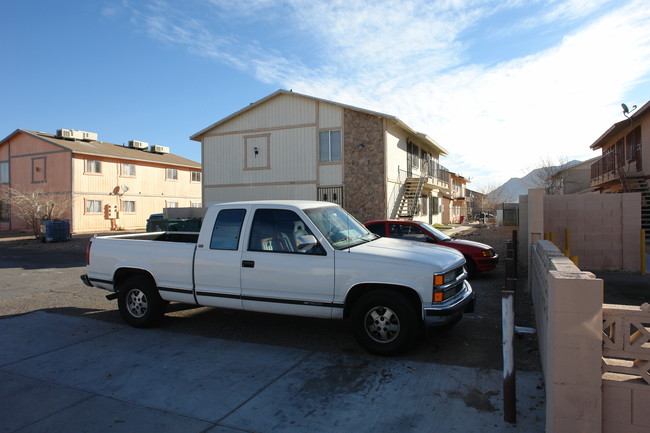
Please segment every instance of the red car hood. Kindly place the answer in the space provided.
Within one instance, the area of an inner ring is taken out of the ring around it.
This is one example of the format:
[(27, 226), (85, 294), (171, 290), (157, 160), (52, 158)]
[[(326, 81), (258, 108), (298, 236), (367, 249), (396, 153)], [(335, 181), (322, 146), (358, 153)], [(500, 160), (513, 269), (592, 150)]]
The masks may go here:
[(456, 239), (452, 239), (452, 240), (440, 242), (437, 244), (456, 248), (461, 251), (465, 251), (469, 252), (475, 250), (490, 250), (493, 248), (488, 245), (481, 243), (473, 241)]

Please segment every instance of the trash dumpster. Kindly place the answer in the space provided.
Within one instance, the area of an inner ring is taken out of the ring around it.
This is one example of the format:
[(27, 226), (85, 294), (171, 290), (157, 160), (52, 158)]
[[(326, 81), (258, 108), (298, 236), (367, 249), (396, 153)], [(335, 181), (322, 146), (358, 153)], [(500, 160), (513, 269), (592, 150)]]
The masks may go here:
[(71, 239), (70, 226), (70, 220), (41, 220), (41, 238), (42, 242), (52, 242), (67, 241)]

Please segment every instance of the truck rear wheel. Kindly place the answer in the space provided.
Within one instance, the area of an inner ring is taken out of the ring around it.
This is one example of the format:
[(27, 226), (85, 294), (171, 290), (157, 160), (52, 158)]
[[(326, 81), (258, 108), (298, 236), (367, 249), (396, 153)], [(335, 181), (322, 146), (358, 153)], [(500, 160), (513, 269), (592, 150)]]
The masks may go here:
[(142, 328), (153, 326), (160, 322), (164, 314), (165, 304), (152, 282), (148, 278), (141, 276), (136, 276), (128, 279), (121, 283), (118, 289), (118, 305), (122, 318), (131, 326)]
[(351, 317), (355, 336), (361, 346), (369, 352), (380, 355), (396, 355), (412, 347), (419, 334), (419, 315), (404, 295), (396, 292), (384, 290), (377, 290), (364, 295), (353, 307)]

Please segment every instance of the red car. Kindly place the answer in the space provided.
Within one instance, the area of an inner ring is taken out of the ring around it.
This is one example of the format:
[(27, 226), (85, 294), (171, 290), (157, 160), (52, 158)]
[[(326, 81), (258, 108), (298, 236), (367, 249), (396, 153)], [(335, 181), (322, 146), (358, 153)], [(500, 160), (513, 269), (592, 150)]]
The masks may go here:
[(383, 237), (389, 237), (407, 240), (425, 242), (450, 247), (459, 251), (465, 256), (467, 264), (468, 272), (472, 274), (478, 271), (486, 271), (494, 269), (498, 262), (499, 257), (492, 247), (488, 245), (473, 241), (453, 239), (426, 223), (414, 221), (392, 220), (380, 220), (368, 222), (364, 225), (372, 232)]

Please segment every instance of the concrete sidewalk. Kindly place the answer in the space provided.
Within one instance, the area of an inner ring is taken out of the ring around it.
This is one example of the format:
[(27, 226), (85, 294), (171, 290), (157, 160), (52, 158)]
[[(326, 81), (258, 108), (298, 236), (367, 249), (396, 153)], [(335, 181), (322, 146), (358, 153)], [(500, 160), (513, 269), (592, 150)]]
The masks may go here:
[(208, 432), (212, 433), (249, 432), (543, 432), (545, 411), (541, 372), (517, 372), (518, 422), (515, 426), (503, 422), (501, 372), (370, 356), (337, 354), (208, 338), (153, 329), (141, 330), (87, 318), (39, 312), (0, 320), (0, 432)]

